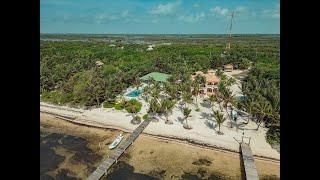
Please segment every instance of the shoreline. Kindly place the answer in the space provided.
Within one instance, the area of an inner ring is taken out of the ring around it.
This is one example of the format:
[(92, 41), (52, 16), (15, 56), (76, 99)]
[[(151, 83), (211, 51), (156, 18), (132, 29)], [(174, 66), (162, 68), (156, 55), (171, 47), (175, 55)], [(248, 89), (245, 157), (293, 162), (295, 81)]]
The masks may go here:
[[(238, 151), (231, 149), (215, 145), (210, 145), (212, 144), (198, 142), (194, 140), (186, 138), (180, 138), (172, 136), (167, 136), (142, 132), (141, 136), (146, 136), (161, 140), (165, 140), (179, 143), (184, 144), (186, 144), (197, 147), (214, 150), (226, 153), (230, 153), (239, 155), (240, 151), (238, 149)], [(95, 122), (83, 119), (79, 119), (75, 117), (59, 113), (49, 112), (41, 110), (40, 109), (40, 114), (42, 113), (47, 115), (52, 116), (58, 119), (73, 123), (77, 125), (89, 127), (103, 129), (119, 130), (124, 132), (127, 133), (131, 133), (134, 131), (133, 130), (117, 126), (102, 124), (104, 123)], [(277, 163), (280, 163), (280, 159), (269, 157), (256, 155), (252, 155), (256, 158), (260, 160), (265, 161)]]

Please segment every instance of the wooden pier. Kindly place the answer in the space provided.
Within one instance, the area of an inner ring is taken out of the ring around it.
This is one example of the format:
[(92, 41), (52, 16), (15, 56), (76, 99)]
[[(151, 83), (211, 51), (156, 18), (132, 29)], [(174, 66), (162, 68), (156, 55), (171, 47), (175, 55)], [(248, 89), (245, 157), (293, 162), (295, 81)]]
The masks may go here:
[(88, 180), (98, 180), (102, 178), (104, 176), (114, 163), (118, 163), (117, 162), (120, 157), (125, 151), (135, 140), (142, 132), (150, 122), (150, 120), (144, 120), (133, 132), (132, 134), (119, 144), (119, 145), (107, 159), (101, 163), (98, 167), (88, 178)]
[(250, 143), (247, 143), (243, 142), (240, 144), (241, 148), (242, 158), (244, 166), (245, 172), (245, 174), (246, 180), (259, 180), (258, 174), (256, 168), (254, 161), (252, 152), (250, 147)]

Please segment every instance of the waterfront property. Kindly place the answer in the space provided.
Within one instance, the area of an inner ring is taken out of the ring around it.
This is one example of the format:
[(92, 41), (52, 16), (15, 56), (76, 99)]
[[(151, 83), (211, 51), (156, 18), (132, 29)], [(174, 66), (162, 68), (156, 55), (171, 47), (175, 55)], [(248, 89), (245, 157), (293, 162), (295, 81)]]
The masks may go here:
[(206, 73), (201, 72), (203, 71), (198, 71), (191, 75), (191, 79), (194, 81), (196, 77), (197, 76), (199, 75), (205, 77), (205, 83), (204, 87), (201, 87), (200, 92), (202, 95), (206, 95), (209, 96), (213, 94), (217, 89), (217, 85), (220, 81), (220, 79), (217, 75), (216, 77), (214, 70), (208, 70), (208, 72)]

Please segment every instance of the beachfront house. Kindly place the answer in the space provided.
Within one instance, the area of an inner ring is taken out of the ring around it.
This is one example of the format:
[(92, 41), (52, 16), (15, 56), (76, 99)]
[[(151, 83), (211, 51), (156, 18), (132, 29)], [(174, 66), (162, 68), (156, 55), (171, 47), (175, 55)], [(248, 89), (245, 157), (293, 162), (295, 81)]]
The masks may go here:
[(214, 70), (208, 70), (208, 72), (206, 73), (201, 72), (203, 71), (198, 71), (191, 75), (191, 79), (194, 81), (197, 75), (199, 75), (205, 77), (205, 84), (200, 90), (200, 94), (209, 96), (213, 94), (214, 94), (217, 89), (217, 85), (220, 81), (220, 79), (217, 75), (216, 77)]
[(234, 66), (231, 64), (227, 64), (223, 66), (224, 71), (229, 72), (233, 71)]

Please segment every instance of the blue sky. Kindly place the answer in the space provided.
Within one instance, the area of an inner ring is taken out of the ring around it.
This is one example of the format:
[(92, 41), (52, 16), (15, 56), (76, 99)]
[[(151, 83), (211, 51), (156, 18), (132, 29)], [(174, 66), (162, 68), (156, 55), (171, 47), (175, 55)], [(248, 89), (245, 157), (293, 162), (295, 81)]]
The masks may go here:
[(40, 0), (40, 29), (41, 33), (97, 33), (101, 34), (108, 33), (122, 34), (122, 33), (145, 34), (186, 34), (190, 33), (199, 34), (222, 34), (227, 33), (230, 20), (230, 13), (234, 10), (236, 14), (232, 33), (247, 34), (255, 33), (260, 34), (276, 34), (280, 33), (280, 0)]

